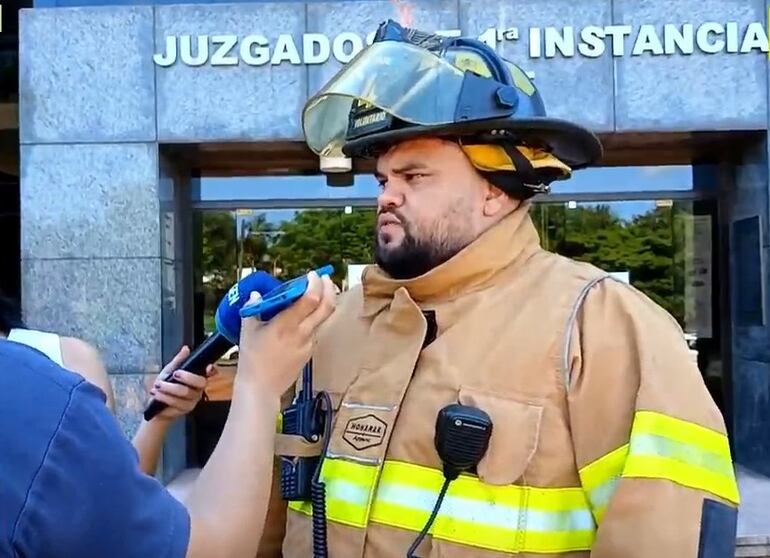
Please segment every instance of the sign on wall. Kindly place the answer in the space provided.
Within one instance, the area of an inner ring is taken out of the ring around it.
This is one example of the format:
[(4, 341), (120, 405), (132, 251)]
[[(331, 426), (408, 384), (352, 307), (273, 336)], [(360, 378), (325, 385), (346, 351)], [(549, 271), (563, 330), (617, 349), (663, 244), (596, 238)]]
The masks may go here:
[(710, 215), (684, 215), (684, 242), (685, 254), (684, 285), (685, 323), (687, 331), (695, 334), (700, 338), (709, 338), (713, 337), (712, 318), (712, 223)]
[[(741, 27), (736, 21), (723, 23), (710, 21), (698, 24), (630, 25), (539, 27), (499, 29), (492, 27), (483, 32), (478, 38), (493, 48), (505, 42), (525, 42), (529, 59), (564, 57), (599, 58), (606, 55), (616, 57), (649, 55), (654, 56), (728, 53), (735, 54), (768, 53), (768, 36), (763, 24), (757, 21)], [(291, 34), (281, 34), (273, 41), (258, 33), (241, 36), (233, 34), (193, 35), (166, 35), (162, 51), (154, 54), (154, 63), (166, 68), (178, 62), (188, 66), (236, 66), (242, 63), (252, 66), (289, 64), (296, 65), (323, 64), (331, 58), (346, 64), (373, 40), (374, 31), (365, 36), (352, 32), (343, 32), (333, 36), (317, 33), (304, 33), (298, 38)], [(459, 36), (462, 31), (456, 29), (437, 32), (446, 36)]]
[(363, 271), (369, 264), (347, 264), (347, 273), (344, 285), (344, 290), (348, 290), (356, 286), (361, 283)]

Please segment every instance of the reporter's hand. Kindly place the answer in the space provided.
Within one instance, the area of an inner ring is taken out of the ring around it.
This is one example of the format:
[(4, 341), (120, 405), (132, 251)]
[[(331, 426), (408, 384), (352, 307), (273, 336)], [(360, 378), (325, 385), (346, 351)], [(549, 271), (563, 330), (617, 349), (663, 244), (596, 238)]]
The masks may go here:
[[(242, 321), (241, 336), (239, 346), (239, 360), (236, 380), (252, 380), (258, 383), (260, 389), (268, 389), (271, 396), (280, 397), (295, 382), (303, 367), (311, 357), (316, 333), (319, 327), (334, 311), (336, 300), (334, 283), (325, 275), (322, 279), (313, 271), (308, 274), (308, 286), (305, 295), (265, 324), (256, 318), (246, 318)], [(253, 292), (248, 304), (252, 304), (259, 301), (259, 295)]]
[[(194, 409), (202, 397), (209, 378), (216, 375), (216, 369), (210, 364), (206, 370), (206, 378), (180, 369), (179, 367), (189, 355), (190, 351), (187, 346), (183, 346), (174, 358), (165, 366), (156, 379), (150, 393), (151, 397), (168, 405), (154, 418), (169, 421), (187, 414)], [(177, 379), (178, 383), (163, 381), (172, 373)]]

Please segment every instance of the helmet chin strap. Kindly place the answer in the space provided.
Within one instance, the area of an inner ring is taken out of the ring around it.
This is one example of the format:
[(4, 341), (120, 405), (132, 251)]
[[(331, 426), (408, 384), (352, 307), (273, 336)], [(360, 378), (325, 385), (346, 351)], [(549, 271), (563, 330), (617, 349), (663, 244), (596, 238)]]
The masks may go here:
[(550, 192), (550, 186), (542, 183), (530, 184), (523, 182), (516, 171), (497, 171), (493, 172), (481, 172), (482, 175), (493, 185), (512, 198), (524, 201), (538, 194), (546, 194)]
[[(495, 186), (513, 198), (524, 200), (528, 199), (538, 194), (548, 194), (551, 190), (550, 183), (557, 179), (557, 175), (544, 168), (536, 169), (531, 162), (517, 147), (517, 142), (512, 139), (492, 141), (482, 139), (479, 143), (486, 144), (493, 144), (503, 149), (513, 164), (515, 170), (478, 170), (481, 174)], [(461, 138), (454, 138), (462, 147), (463, 143)]]

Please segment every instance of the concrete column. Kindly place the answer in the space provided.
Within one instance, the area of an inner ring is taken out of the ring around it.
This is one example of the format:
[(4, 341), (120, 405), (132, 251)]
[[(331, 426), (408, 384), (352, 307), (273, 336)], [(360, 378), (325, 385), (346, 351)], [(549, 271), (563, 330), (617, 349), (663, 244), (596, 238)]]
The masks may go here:
[[(741, 465), (770, 476), (770, 417), (767, 412), (770, 401), (770, 297), (767, 291), (770, 284), (768, 237), (768, 186), (768, 144), (766, 136), (745, 153), (742, 163), (735, 169), (734, 186), (725, 203), (726, 231), (729, 236), (729, 277), (731, 300), (731, 339), (727, 339), (732, 353), (732, 395), (734, 440), (736, 459)], [(757, 295), (749, 294), (756, 292), (756, 288), (761, 289)], [(755, 218), (759, 219), (758, 232), (756, 225)], [(759, 234), (751, 235), (752, 229)]]
[(138, 412), (145, 401), (144, 376), (158, 374), (161, 363), (161, 260), (159, 250), (159, 202), (157, 188), (157, 150), (154, 144), (94, 144), (22, 145), (21, 221), (22, 225), (22, 295), (24, 316), (30, 326), (82, 338), (92, 343), (100, 350), (113, 380), (118, 416), (127, 434), (132, 434), (139, 421)]
[(154, 68), (149, 54), (153, 48), (153, 11), (151, 7), (113, 7), (84, 10), (77, 9), (29, 10), (20, 13), (20, 122), (21, 154), (22, 292), (24, 315), (30, 326), (82, 338), (98, 347), (110, 372), (116, 397), (117, 417), (128, 437), (136, 430), (146, 398), (145, 381), (157, 374), (164, 360), (162, 342), (164, 269), (169, 265), (161, 249), (161, 219), (159, 167), (156, 133)]

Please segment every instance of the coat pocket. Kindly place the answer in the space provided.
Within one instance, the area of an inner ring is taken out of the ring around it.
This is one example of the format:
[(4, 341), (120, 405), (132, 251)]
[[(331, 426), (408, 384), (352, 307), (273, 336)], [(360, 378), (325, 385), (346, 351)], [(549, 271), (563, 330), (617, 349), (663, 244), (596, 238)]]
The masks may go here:
[(538, 446), (542, 416), (544, 405), (539, 401), (513, 395), (494, 393), (463, 386), (459, 390), (459, 403), (475, 407), (487, 412), (492, 422), (492, 431), (487, 452), (477, 466), (477, 475), (482, 482), (492, 485), (511, 485), (523, 476)]

